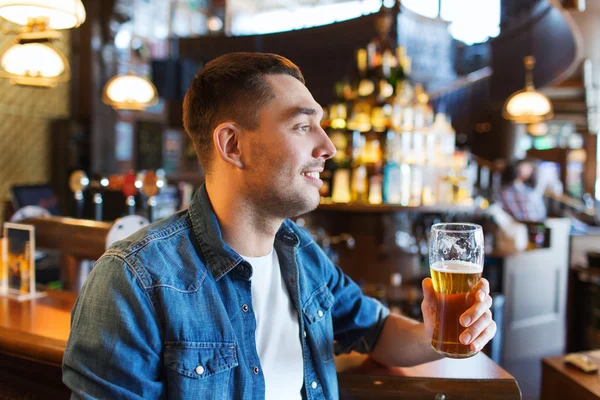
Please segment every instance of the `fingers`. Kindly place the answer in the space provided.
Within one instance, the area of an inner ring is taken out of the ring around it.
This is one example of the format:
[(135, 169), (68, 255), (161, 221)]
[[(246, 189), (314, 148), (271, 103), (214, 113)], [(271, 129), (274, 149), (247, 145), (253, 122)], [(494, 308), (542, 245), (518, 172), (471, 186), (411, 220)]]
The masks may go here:
[(423, 292), (424, 296), (421, 306), (421, 310), (424, 316), (424, 317), (429, 316), (435, 316), (437, 303), (436, 296), (432, 281), (430, 278), (425, 278), (422, 283)]
[(494, 337), (497, 329), (496, 323), (492, 320), (490, 324), (484, 330), (470, 345), (472, 351), (479, 351)]
[(479, 295), (481, 291), (477, 291), (477, 297), (478, 301), (475, 302), (473, 306), (463, 313), (460, 318), (460, 322), (463, 327), (468, 327), (475, 321), (476, 321), (484, 315), (484, 313), (490, 309), (492, 304), (492, 298), (488, 294), (482, 301)]
[(424, 297), (424, 301), (431, 301), (435, 302), (435, 291), (433, 285), (432, 279), (430, 278), (425, 278), (422, 282), (422, 286)]
[[(467, 297), (468, 303), (471, 305), (477, 302), (483, 302), (488, 295), (490, 291), (489, 282), (483, 277), (479, 282), (476, 288), (473, 292), (468, 292)], [(467, 325), (462, 325), (465, 326)]]
[(480, 318), (476, 319), (460, 336), (460, 341), (464, 344), (468, 344), (479, 337), (488, 327), (494, 323), (490, 309), (487, 309)]
[(483, 301), (487, 295), (489, 295), (490, 291), (490, 287), (489, 282), (486, 278), (481, 278), (477, 286), (477, 290), (476, 295), (479, 301)]

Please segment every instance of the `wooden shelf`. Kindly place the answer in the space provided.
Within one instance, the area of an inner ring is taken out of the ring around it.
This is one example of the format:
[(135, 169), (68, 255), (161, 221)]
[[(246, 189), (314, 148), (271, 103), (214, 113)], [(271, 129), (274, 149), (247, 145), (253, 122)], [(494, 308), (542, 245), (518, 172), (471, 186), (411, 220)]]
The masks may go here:
[(317, 211), (331, 211), (342, 212), (365, 213), (385, 213), (408, 212), (433, 213), (442, 213), (457, 212), (464, 213), (473, 213), (479, 208), (475, 205), (444, 205), (422, 206), (406, 206), (386, 204), (377, 205), (358, 203), (341, 204), (328, 202), (326, 203), (321, 203), (317, 209)]

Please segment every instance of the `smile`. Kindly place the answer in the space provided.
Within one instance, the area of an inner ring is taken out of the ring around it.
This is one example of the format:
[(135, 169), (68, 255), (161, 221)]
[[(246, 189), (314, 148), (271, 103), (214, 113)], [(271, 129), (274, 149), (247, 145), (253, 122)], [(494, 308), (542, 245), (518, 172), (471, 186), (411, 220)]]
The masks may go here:
[(318, 172), (303, 172), (302, 175), (308, 177), (316, 179), (319, 179), (320, 177), (320, 173)]

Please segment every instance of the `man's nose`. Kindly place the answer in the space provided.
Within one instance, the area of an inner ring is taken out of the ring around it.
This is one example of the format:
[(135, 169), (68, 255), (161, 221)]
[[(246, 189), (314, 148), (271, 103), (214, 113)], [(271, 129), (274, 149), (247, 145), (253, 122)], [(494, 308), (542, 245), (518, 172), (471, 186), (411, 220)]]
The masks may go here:
[(335, 156), (337, 150), (327, 134), (322, 128), (319, 128), (319, 132), (318, 134), (319, 140), (318, 144), (315, 148), (313, 155), (313, 157), (318, 158), (322, 158), (326, 160), (331, 158)]

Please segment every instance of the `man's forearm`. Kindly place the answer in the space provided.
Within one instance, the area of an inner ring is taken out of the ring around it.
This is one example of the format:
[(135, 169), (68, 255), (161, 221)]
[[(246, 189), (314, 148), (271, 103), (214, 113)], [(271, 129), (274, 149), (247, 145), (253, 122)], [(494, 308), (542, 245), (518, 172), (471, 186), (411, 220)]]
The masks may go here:
[(423, 324), (405, 317), (395, 314), (390, 314), (385, 323), (371, 356), (376, 361), (387, 366), (395, 366), (408, 367), (436, 360), (443, 358), (431, 348), (431, 339), (427, 334)]

